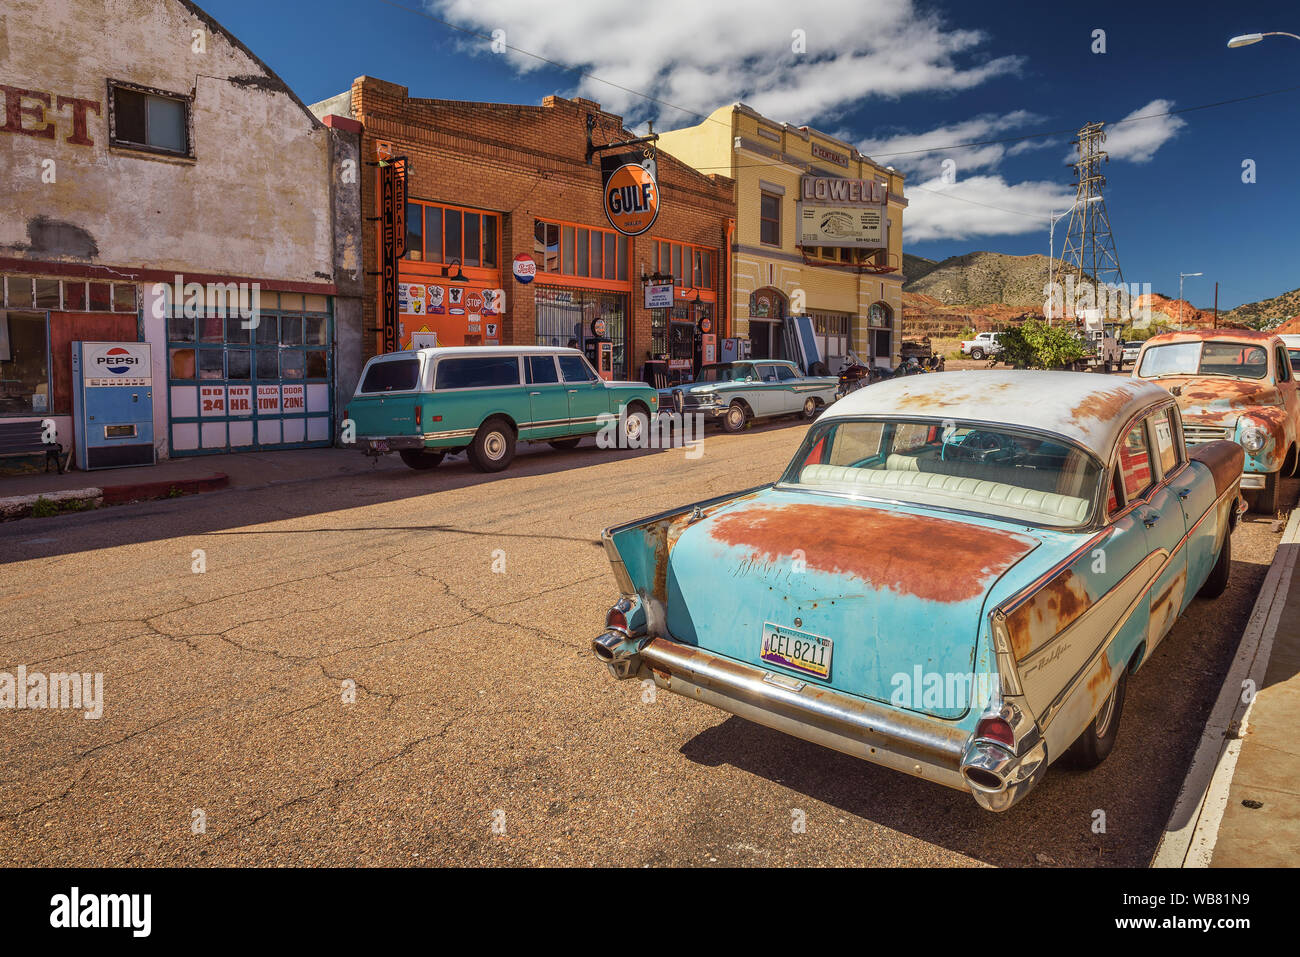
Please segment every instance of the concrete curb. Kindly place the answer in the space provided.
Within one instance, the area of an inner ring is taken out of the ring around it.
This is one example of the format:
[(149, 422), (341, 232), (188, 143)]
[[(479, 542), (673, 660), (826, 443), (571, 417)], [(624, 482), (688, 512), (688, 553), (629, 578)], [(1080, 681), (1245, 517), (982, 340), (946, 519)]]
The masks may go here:
[(1254, 699), (1243, 701), (1244, 682), (1251, 681), (1256, 689), (1262, 687), (1279, 621), (1284, 610), (1300, 549), (1300, 508), (1293, 510), (1245, 628), (1235, 656), (1211, 712), (1150, 867), (1208, 867), (1211, 862), (1228, 795)]
[(229, 476), (223, 473), (215, 473), (208, 476), (152, 482), (133, 483), (111, 486), (52, 491), (5, 497), (0, 497), (0, 520), (13, 520), (31, 517), (39, 501), (60, 506), (59, 511), (71, 512), (137, 501), (161, 499), (222, 489), (229, 485)]

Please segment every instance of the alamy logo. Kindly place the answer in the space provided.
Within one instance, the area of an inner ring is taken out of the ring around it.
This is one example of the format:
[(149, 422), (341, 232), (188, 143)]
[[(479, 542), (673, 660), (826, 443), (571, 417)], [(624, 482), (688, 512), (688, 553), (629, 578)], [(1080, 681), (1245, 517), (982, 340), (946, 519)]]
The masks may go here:
[(68, 894), (56, 894), (51, 899), (50, 926), (56, 928), (131, 928), (134, 937), (149, 937), (151, 930), (151, 894), (82, 894), (75, 885)]
[(30, 710), (35, 709), (59, 709), (82, 710), (84, 720), (97, 720), (103, 715), (103, 673), (56, 673), (28, 672), (25, 665), (20, 665), (14, 673), (0, 671), (0, 709)]

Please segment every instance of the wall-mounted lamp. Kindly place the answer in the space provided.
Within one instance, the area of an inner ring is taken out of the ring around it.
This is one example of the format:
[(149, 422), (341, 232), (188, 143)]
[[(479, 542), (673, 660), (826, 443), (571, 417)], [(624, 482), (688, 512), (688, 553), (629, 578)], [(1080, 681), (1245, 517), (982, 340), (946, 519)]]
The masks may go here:
[[(443, 267), (442, 272), (442, 276), (452, 282), (469, 283), (468, 279), (461, 270), (461, 263), (460, 259), (453, 259), (450, 264)], [(449, 276), (449, 269), (451, 265), (456, 267), (455, 273)]]

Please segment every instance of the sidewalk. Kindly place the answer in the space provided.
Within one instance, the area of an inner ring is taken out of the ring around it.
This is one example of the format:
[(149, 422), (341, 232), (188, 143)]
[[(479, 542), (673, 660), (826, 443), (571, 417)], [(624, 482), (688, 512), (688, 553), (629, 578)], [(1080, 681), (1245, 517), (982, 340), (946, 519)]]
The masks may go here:
[(1237, 653), (1212, 712), (1152, 865), (1158, 867), (1300, 867), (1300, 560), (1300, 510), (1294, 509), (1246, 627)]
[[(352, 449), (319, 448), (193, 456), (169, 459), (154, 465), (87, 471), (71, 470), (61, 475), (54, 471), (0, 475), (0, 501), (35, 496), (94, 500), (96, 504), (111, 504), (138, 499), (167, 497), (171, 494), (210, 491), (226, 487), (255, 487), (294, 481), (306, 481), (404, 467), (396, 456), (381, 457), (378, 464)], [(99, 492), (95, 495), (71, 495), (75, 492)]]

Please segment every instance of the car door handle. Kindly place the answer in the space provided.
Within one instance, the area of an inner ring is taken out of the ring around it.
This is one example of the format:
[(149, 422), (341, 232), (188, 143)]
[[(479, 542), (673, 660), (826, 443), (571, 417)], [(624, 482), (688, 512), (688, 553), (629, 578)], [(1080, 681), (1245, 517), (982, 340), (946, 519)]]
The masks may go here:
[(1156, 525), (1159, 519), (1159, 513), (1149, 513), (1144, 516), (1142, 520), (1145, 527), (1150, 528)]
[(1179, 490), (1178, 495), (1179, 499), (1185, 499), (1189, 497), (1192, 491), (1190, 487)]
[(568, 389), (568, 394), (575, 394), (579, 391), (576, 389), (570, 389), (569, 391)]
[(541, 394), (540, 391), (531, 391), (529, 396), (538, 396)]

